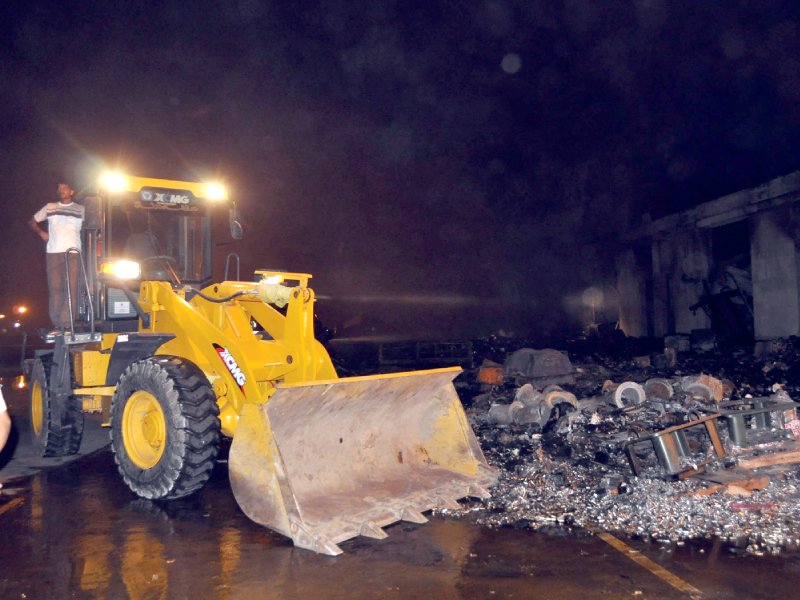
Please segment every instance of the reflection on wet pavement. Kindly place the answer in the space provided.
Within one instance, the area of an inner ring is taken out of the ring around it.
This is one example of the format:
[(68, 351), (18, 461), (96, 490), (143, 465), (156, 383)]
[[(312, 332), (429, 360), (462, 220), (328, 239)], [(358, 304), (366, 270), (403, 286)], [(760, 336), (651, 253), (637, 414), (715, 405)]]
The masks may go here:
[[(345, 555), (333, 558), (294, 548), (290, 541), (253, 523), (240, 512), (229, 489), (225, 464), (219, 464), (205, 490), (190, 498), (162, 504), (134, 498), (118, 479), (111, 452), (102, 450), (64, 467), (44, 472), (22, 483), (21, 503), (0, 515), (4, 542), (0, 548), (0, 598), (82, 597), (109, 598), (408, 598), (566, 597), (686, 597), (588, 533), (568, 534), (560, 529), (549, 535), (522, 529), (484, 529), (468, 522), (434, 518), (425, 526), (402, 523), (388, 528), (388, 540), (360, 538), (344, 544)], [(651, 558), (715, 597), (737, 597), (742, 588), (751, 590), (749, 597), (775, 597), (783, 587), (800, 580), (800, 564), (795, 558), (765, 559), (735, 557), (689, 546), (666, 554), (649, 546)], [(9, 503), (9, 497), (0, 495), (0, 503)]]

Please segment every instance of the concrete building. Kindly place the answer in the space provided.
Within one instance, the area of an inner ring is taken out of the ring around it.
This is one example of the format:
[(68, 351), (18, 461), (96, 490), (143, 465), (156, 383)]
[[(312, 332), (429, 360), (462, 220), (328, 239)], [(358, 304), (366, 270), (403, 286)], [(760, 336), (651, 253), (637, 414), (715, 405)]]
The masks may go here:
[(797, 256), (800, 236), (800, 171), (775, 179), (755, 188), (740, 191), (649, 223), (627, 237), (628, 248), (617, 257), (616, 266), (620, 308), (620, 326), (627, 335), (636, 337), (699, 333), (703, 330), (714, 332), (718, 341), (758, 342), (800, 334), (800, 261)]

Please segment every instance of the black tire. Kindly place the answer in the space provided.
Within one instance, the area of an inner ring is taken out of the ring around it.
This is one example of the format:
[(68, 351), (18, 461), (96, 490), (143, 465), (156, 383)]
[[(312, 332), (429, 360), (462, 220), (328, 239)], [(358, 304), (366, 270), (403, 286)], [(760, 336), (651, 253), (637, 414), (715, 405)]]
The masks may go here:
[(111, 432), (112, 448), (119, 471), (128, 487), (138, 496), (152, 500), (181, 498), (200, 490), (209, 478), (215, 464), (220, 438), (219, 410), (214, 393), (205, 375), (196, 365), (180, 357), (168, 356), (154, 356), (131, 364), (123, 373), (118, 382), (111, 406)]
[(42, 457), (57, 457), (77, 454), (80, 448), (84, 426), (84, 417), (81, 399), (74, 396), (59, 398), (50, 393), (50, 378), (53, 362), (53, 355), (45, 355), (35, 359), (31, 370), (30, 397), (29, 409), (31, 438), (34, 448)]

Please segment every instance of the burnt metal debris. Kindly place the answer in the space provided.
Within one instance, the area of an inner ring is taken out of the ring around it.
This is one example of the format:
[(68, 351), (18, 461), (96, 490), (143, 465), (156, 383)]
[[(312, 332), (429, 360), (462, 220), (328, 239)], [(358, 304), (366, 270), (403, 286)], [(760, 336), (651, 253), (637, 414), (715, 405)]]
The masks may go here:
[[(629, 442), (625, 447), (634, 475), (644, 475), (645, 471), (640, 460), (640, 454), (642, 445), (653, 450), (665, 474), (683, 479), (703, 472), (705, 465), (725, 458), (726, 452), (718, 432), (715, 421), (720, 417), (720, 413), (713, 414), (678, 425), (673, 426), (645, 437)], [(701, 450), (699, 457), (693, 457), (689, 436), (694, 428), (704, 430), (714, 451), (711, 455)]]
[(482, 340), (485, 358), (478, 368), (467, 372), (457, 387), (488, 461), (501, 473), (489, 498), (442, 511), (490, 526), (600, 528), (623, 535), (670, 544), (682, 544), (692, 539), (717, 538), (732, 548), (755, 555), (800, 549), (800, 423), (794, 398), (800, 398), (800, 340), (794, 338), (773, 342), (770, 354), (760, 359), (747, 351), (695, 354), (671, 342), (663, 354), (610, 356), (596, 353), (571, 358), (554, 350), (508, 351), (508, 340)]

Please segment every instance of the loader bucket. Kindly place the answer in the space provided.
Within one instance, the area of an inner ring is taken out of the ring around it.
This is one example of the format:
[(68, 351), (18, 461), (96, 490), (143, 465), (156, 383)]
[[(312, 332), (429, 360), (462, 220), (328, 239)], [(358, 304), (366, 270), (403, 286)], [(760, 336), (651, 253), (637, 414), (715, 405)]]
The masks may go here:
[(461, 370), (457, 368), (349, 378), (279, 387), (266, 403), (245, 405), (228, 455), (231, 485), (238, 504), (249, 518), (292, 539), (296, 546), (331, 555), (342, 553), (337, 543), (361, 535), (384, 539), (383, 527), (397, 521), (425, 522), (424, 510), (457, 506), (456, 500), (465, 496), (488, 497), (487, 489), (497, 478), (486, 462), (451, 382)]

